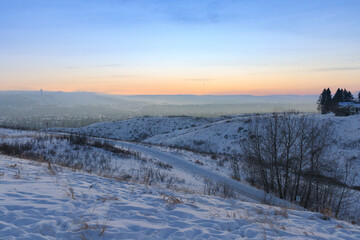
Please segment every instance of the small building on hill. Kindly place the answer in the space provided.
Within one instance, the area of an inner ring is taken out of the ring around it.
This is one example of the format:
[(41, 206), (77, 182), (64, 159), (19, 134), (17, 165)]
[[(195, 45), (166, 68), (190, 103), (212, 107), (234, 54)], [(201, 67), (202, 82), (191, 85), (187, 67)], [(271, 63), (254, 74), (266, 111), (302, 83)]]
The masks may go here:
[[(334, 111), (336, 115), (353, 115), (360, 114), (360, 105), (359, 103), (349, 102), (339, 102), (338, 105), (337, 111)], [(340, 114), (337, 114), (338, 113)]]

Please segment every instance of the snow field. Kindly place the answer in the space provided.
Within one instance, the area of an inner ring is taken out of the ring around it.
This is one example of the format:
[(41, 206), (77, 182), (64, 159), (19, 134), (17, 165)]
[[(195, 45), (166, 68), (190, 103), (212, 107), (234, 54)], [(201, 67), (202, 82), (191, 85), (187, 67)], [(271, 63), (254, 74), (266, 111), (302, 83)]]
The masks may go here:
[(126, 183), (82, 172), (74, 172), (69, 169), (52, 165), (52, 172), (47, 164), (1, 156), (0, 161), (0, 239), (7, 239), (160, 239), (238, 239), (242, 238), (253, 239), (313, 239), (360, 239), (360, 227), (332, 219), (325, 220), (324, 216), (318, 213), (285, 209), (258, 204), (193, 194), (187, 194), (147, 187), (135, 184)]

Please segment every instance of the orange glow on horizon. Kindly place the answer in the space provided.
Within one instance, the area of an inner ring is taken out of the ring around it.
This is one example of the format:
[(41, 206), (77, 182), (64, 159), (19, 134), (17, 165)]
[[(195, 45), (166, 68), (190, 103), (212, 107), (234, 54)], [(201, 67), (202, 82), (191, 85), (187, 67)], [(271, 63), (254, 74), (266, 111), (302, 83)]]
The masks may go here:
[(319, 94), (323, 89), (328, 87), (334, 91), (338, 88), (345, 88), (353, 92), (360, 90), (360, 86), (357, 81), (359, 75), (357, 71), (340, 72), (335, 74), (331, 72), (310, 72), (292, 71), (288, 69), (267, 71), (260, 69), (257, 71), (253, 70), (245, 72), (239, 71), (222, 71), (210, 69), (206, 72), (200, 68), (198, 72), (193, 69), (186, 71), (163, 70), (165, 72), (150, 73), (139, 70), (142, 74), (137, 75), (133, 74), (116, 75), (116, 73), (107, 75), (103, 72), (97, 71), (63, 72), (59, 73), (51, 72), (38, 76), (40, 74), (24, 76), (21, 72), (17, 75), (9, 76), (10, 81), (0, 85), (0, 90), (36, 90), (73, 92), (78, 91), (125, 95), (179, 95), (183, 94), (200, 95), (285, 95), (293, 94), (300, 95), (306, 95)]

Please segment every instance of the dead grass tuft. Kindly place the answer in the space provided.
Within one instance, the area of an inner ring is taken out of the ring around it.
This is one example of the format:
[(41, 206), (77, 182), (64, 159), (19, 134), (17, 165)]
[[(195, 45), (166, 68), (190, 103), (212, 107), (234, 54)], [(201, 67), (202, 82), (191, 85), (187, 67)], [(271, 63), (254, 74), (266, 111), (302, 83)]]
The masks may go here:
[(116, 201), (120, 200), (120, 199), (114, 196), (110, 196), (107, 195), (100, 197), (96, 200), (101, 201), (104, 203), (108, 201)]
[(333, 217), (333, 214), (331, 209), (329, 208), (322, 208), (320, 212), (322, 213), (322, 217), (321, 219), (326, 221)]
[(65, 189), (65, 192), (66, 196), (71, 197), (74, 201), (75, 199), (75, 195), (74, 190), (70, 185), (69, 189)]
[(81, 231), (88, 230), (96, 230), (96, 228), (91, 226), (83, 219), (81, 220), (83, 221), (81, 221), (79, 230), (83, 230)]
[(13, 176), (14, 179), (20, 179), (21, 178), (21, 174), (19, 168)]
[(171, 196), (164, 193), (162, 195), (163, 199), (167, 204), (174, 205), (183, 203), (184, 202), (180, 199), (175, 197), (176, 196)]
[(343, 229), (345, 227), (343, 225), (339, 223), (335, 228), (339, 228)]
[(17, 167), (17, 163), (14, 164), (9, 166), (9, 168), (13, 169)]
[(281, 208), (279, 209), (275, 209), (274, 214), (278, 216), (282, 216), (287, 219), (288, 217), (288, 210), (285, 208)]
[(51, 175), (56, 175), (56, 173), (53, 167), (52, 166), (52, 165), (49, 161), (48, 164), (48, 169)]
[(79, 225), (79, 228), (75, 231), (82, 232), (77, 236), (81, 239), (93, 239), (88, 231), (95, 231), (99, 232), (98, 237), (102, 237), (108, 228), (107, 224), (108, 222), (108, 215), (107, 217), (101, 225), (97, 220), (96, 224), (94, 224), (90, 225), (84, 218), (85, 217), (81, 217), (81, 221), (76, 225)]
[(198, 160), (196, 160), (195, 163), (197, 164), (204, 165), (204, 163)]

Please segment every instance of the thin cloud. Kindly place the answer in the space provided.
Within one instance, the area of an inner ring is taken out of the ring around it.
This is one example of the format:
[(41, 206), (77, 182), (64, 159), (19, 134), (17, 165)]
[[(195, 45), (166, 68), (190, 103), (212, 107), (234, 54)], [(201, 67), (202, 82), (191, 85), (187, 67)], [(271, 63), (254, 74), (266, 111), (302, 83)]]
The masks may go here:
[(106, 75), (98, 76), (94, 76), (84, 77), (87, 79), (115, 79), (113, 78), (117, 79), (121, 79), (136, 78), (140, 77), (143, 75), (133, 74), (134, 75), (130, 74), (121, 74), (117, 75)]
[(214, 79), (202, 78), (191, 78), (189, 79), (185, 79), (186, 81), (201, 82), (208, 82), (213, 81), (218, 79)]
[(118, 67), (122, 67), (125, 65), (121, 64), (103, 64), (99, 65), (93, 65), (83, 66), (77, 65), (79, 66), (75, 65), (67, 66), (64, 68), (68, 69), (72, 69), (89, 68), (107, 68)]
[(360, 70), (360, 67), (335, 67), (333, 68), (320, 68), (312, 69), (315, 71), (355, 71)]

